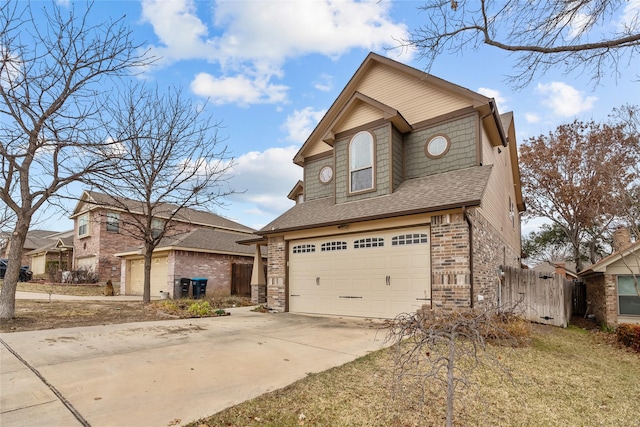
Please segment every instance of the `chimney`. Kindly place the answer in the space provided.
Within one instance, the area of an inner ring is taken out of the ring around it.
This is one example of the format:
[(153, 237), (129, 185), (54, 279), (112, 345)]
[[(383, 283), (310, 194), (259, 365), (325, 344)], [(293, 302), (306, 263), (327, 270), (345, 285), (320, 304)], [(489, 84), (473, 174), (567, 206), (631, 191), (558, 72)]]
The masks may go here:
[(630, 231), (628, 227), (622, 226), (618, 226), (616, 230), (614, 231), (613, 236), (613, 246), (615, 252), (619, 252), (627, 247), (631, 246), (631, 242)]
[(555, 274), (557, 274), (561, 276), (562, 278), (566, 278), (566, 263), (564, 262), (559, 262), (554, 264), (555, 268)]

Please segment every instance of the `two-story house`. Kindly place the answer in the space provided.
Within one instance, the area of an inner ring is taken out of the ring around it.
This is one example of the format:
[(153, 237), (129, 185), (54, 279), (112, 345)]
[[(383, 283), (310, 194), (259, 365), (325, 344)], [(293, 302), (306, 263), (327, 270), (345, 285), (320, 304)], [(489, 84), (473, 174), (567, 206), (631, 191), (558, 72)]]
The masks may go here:
[[(251, 266), (255, 260), (252, 248), (235, 243), (240, 239), (252, 236), (253, 229), (209, 212), (182, 208), (172, 219), (170, 230), (154, 251), (151, 274), (151, 295), (158, 295), (159, 291), (169, 292), (172, 296), (179, 296), (179, 282), (181, 278), (208, 278), (207, 294), (229, 295), (235, 287), (249, 290)], [(120, 293), (130, 295), (143, 295), (144, 268), (143, 245), (141, 240), (131, 233), (132, 216), (141, 216), (143, 212), (140, 202), (111, 196), (91, 191), (84, 191), (71, 217), (74, 221), (73, 262), (74, 269), (85, 269), (94, 272), (101, 283), (111, 280), (115, 287), (120, 289)], [(178, 206), (166, 204), (153, 220), (161, 228)], [(234, 279), (247, 281), (245, 283), (234, 283)]]
[(500, 115), (494, 100), (387, 58), (371, 53), (367, 57), (292, 160), (304, 169), (304, 180), (296, 184), (289, 195), (297, 204), (257, 232), (268, 249), (267, 302), (271, 308), (292, 312), (389, 318), (401, 313), (439, 306), (447, 310), (498, 302), (498, 267), (502, 265), (520, 267), (520, 212), (524, 211), (519, 174), (513, 113)]

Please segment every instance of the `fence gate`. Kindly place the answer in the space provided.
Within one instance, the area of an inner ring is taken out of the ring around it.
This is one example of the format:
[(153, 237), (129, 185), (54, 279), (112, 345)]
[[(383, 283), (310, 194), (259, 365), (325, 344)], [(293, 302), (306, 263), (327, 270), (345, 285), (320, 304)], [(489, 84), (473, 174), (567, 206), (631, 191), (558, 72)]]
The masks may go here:
[(539, 272), (532, 270), (526, 270), (510, 267), (500, 267), (504, 274), (500, 283), (500, 287), (501, 305), (507, 305), (518, 304), (518, 308), (522, 310), (525, 318), (534, 322), (563, 327), (567, 326), (571, 317), (573, 305), (572, 282), (557, 274)]
[(237, 264), (233, 263), (232, 266), (232, 279), (231, 294), (237, 296), (251, 296), (251, 276), (252, 272), (253, 264)]

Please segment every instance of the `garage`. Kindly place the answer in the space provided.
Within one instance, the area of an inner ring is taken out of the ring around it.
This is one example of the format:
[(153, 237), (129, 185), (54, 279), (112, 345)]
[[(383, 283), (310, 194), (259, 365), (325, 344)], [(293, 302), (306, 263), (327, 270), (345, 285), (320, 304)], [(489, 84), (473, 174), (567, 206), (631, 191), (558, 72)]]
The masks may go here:
[[(129, 295), (143, 295), (144, 287), (144, 258), (127, 260), (127, 272), (128, 276), (126, 294)], [(159, 295), (159, 291), (167, 291), (168, 256), (152, 257), (151, 280), (151, 284), (150, 295)]]
[(342, 235), (291, 241), (289, 245), (289, 312), (383, 318), (391, 318), (402, 312), (412, 312), (431, 301), (429, 226), (417, 228), (407, 228), (362, 234)]

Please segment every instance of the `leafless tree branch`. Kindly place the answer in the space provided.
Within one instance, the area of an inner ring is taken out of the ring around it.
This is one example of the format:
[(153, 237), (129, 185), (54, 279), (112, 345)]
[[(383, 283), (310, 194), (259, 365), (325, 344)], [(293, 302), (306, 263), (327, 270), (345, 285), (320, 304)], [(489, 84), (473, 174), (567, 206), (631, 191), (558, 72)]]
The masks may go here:
[[(425, 16), (426, 23), (414, 31), (403, 44), (417, 48), (430, 67), (439, 55), (446, 51), (457, 54), (467, 48), (476, 49), (483, 44), (516, 54), (516, 72), (507, 78), (514, 87), (521, 88), (529, 84), (534, 75), (545, 72), (552, 67), (562, 69), (567, 73), (578, 71), (590, 75), (596, 85), (601, 77), (631, 61), (640, 51), (640, 23), (637, 9), (634, 16), (621, 16), (623, 7), (630, 7), (627, 1), (613, 0), (536, 1), (520, 0), (429, 0), (420, 8)], [(618, 23), (613, 19), (621, 19)]]

